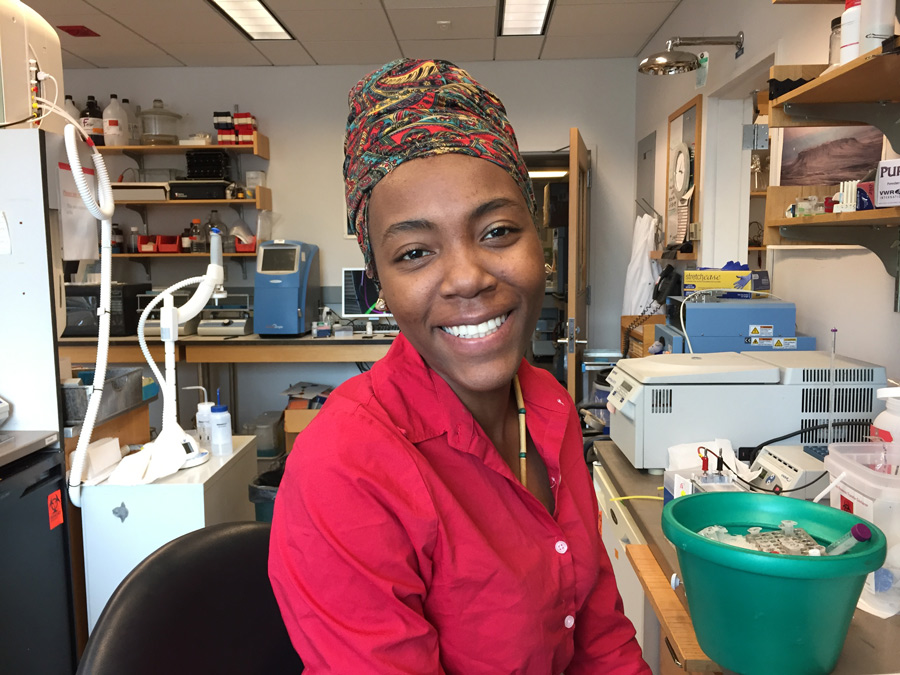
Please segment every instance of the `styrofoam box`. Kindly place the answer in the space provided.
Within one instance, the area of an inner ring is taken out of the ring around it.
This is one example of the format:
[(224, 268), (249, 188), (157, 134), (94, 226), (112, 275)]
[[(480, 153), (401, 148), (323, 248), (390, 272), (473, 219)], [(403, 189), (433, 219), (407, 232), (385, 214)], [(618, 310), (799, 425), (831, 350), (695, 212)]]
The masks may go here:
[(887, 540), (887, 560), (882, 568), (869, 575), (859, 602), (859, 607), (883, 619), (900, 612), (900, 444), (876, 442), (872, 443), (837, 443), (829, 445), (829, 453), (823, 462), (833, 481), (844, 471), (845, 476), (830, 492), (830, 505), (859, 516), (873, 523), (883, 531)]

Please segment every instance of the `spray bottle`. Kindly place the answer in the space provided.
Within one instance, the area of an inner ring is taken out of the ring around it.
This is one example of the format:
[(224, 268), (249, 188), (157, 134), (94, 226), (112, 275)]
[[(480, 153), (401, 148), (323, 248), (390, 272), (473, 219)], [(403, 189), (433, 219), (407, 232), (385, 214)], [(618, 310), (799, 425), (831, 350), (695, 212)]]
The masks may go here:
[(870, 428), (870, 436), (886, 442), (900, 442), (900, 387), (889, 387), (877, 389), (877, 397), (885, 401), (886, 409), (876, 416)]

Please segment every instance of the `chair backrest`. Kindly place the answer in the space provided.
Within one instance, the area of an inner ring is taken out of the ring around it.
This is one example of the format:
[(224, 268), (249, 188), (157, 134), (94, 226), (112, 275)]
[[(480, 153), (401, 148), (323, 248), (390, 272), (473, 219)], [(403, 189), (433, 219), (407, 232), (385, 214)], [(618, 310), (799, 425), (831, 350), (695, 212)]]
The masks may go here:
[(123, 580), (110, 599), (91, 634), (77, 671), (78, 675), (159, 675), (163, 673), (233, 673), (269, 675), (302, 672), (303, 666), (288, 637), (268, 579), (267, 566), (270, 524), (258, 522), (241, 522), (208, 526), (167, 543), (144, 560)]

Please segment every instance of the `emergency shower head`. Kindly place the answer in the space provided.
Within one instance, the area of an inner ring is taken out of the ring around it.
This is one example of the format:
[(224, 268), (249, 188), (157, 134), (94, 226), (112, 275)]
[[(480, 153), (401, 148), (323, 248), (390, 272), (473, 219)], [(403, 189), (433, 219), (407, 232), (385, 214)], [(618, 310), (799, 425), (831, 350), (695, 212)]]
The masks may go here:
[(673, 51), (673, 47), (708, 45), (731, 45), (736, 46), (735, 59), (743, 54), (743, 32), (739, 32), (737, 36), (691, 37), (675, 37), (667, 41), (666, 51), (650, 55), (642, 60), (638, 69), (641, 73), (656, 75), (664, 75), (677, 74), (699, 69), (699, 59), (695, 54), (683, 51)]

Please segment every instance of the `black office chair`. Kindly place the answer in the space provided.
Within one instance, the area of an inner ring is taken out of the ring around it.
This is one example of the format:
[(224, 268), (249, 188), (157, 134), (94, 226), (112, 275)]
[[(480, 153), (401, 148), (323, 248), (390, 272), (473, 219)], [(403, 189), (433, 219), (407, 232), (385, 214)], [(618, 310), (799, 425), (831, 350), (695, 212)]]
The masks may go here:
[(270, 524), (258, 522), (237, 522), (210, 526), (184, 535), (161, 547), (138, 565), (117, 587), (94, 628), (77, 670), (78, 675), (137, 675), (231, 673), (270, 675), (300, 673), (304, 668), (290, 641), (268, 579), (267, 565)]

